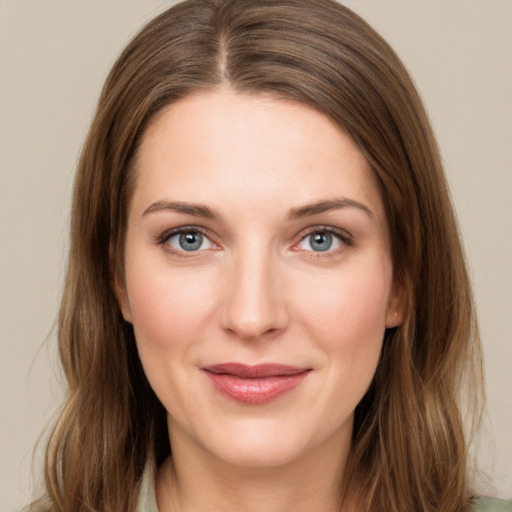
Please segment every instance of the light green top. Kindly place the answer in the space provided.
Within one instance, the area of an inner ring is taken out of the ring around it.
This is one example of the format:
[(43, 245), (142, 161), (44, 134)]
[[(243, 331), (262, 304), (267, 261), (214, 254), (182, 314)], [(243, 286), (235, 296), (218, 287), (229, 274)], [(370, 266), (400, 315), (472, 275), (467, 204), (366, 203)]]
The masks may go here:
[[(154, 469), (147, 469), (142, 482), (137, 509), (137, 512), (159, 512), (156, 501), (154, 478)], [(512, 501), (507, 501), (491, 498), (479, 497), (471, 509), (471, 512), (512, 512)]]
[(512, 501), (507, 501), (493, 498), (481, 497), (475, 503), (471, 509), (471, 512), (512, 512)]
[(147, 464), (141, 485), (137, 509), (136, 512), (159, 512), (157, 506), (155, 490), (155, 476), (154, 474), (155, 470), (153, 464)]

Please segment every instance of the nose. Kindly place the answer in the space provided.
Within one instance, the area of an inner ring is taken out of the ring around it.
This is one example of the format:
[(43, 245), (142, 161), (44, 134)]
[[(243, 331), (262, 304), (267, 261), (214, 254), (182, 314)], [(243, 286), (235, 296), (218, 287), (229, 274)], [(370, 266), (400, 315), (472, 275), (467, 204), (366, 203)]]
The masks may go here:
[(261, 254), (242, 255), (229, 267), (225, 292), (225, 297), (221, 319), (223, 329), (246, 341), (253, 341), (270, 338), (285, 330), (288, 324), (288, 311), (284, 289), (278, 265), (272, 262), (270, 257), (266, 257)]

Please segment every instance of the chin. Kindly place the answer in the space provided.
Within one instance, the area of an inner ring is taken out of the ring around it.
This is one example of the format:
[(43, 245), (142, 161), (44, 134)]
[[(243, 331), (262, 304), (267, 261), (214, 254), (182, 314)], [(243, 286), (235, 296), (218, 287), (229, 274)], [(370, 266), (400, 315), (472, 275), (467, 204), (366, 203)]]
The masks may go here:
[(239, 443), (235, 445), (230, 446), (229, 450), (223, 450), (218, 454), (223, 461), (231, 465), (248, 468), (260, 468), (281, 467), (290, 464), (302, 455), (301, 450), (294, 446), (283, 446), (283, 444), (271, 443), (267, 442), (265, 443), (260, 443), (249, 446), (245, 445), (241, 447)]
[(227, 463), (238, 467), (263, 468), (285, 466), (307, 455), (308, 451), (321, 443), (321, 439), (312, 439), (307, 434), (307, 430), (302, 426), (277, 424), (267, 419), (259, 420), (252, 419), (239, 422), (234, 428), (225, 429), (222, 436), (215, 439), (208, 439), (205, 448), (215, 456)]

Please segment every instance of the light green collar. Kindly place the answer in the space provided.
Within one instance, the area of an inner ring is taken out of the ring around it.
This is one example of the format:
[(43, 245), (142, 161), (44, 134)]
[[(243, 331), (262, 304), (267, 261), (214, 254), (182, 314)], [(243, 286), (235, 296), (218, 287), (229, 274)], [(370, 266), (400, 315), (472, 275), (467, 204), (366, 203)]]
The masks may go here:
[(146, 466), (140, 488), (138, 503), (136, 512), (158, 512), (155, 490), (155, 465), (149, 462)]

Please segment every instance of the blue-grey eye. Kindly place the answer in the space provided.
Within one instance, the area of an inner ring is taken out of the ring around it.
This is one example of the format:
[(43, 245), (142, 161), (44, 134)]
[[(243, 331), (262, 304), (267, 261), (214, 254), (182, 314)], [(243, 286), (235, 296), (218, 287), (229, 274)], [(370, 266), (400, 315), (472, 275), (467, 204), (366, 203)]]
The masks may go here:
[(212, 244), (208, 238), (198, 231), (189, 230), (177, 233), (169, 237), (167, 243), (175, 249), (190, 252), (207, 249), (212, 247)]
[(338, 248), (342, 243), (339, 237), (330, 233), (326, 231), (317, 231), (306, 236), (302, 239), (299, 245), (301, 249), (306, 250), (317, 252), (323, 252)]

